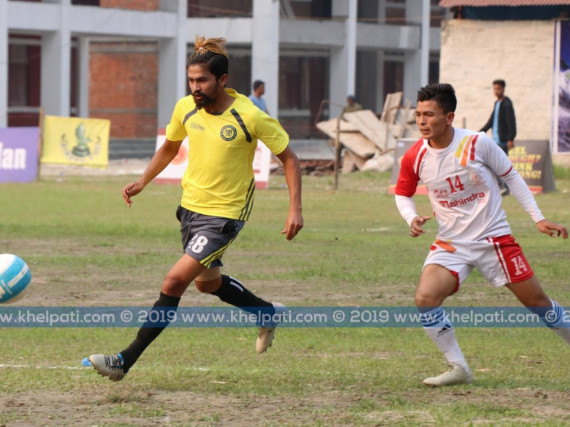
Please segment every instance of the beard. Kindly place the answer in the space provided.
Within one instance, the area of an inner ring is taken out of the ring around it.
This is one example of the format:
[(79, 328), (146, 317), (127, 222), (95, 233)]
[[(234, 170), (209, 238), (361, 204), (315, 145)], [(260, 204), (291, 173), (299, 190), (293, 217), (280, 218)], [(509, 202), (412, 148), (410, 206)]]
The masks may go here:
[[(200, 109), (213, 103), (214, 103), (215, 99), (204, 94), (200, 92), (193, 94), (194, 99), (197, 109)], [(202, 96), (201, 97), (201, 99), (196, 99), (196, 95)]]

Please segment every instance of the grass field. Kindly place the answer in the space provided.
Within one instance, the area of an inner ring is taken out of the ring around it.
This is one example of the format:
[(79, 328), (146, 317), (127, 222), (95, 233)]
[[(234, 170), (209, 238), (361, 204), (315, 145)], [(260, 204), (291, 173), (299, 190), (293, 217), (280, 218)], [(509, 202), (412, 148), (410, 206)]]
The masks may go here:
[[(121, 383), (113, 383), (80, 365), (82, 358), (92, 353), (120, 351), (134, 338), (136, 328), (3, 328), (0, 332), (0, 425), (492, 425), (570, 425), (570, 387), (569, 348), (554, 334), (544, 328), (457, 328), (457, 336), (477, 379), (474, 385), (429, 389), (420, 384), (423, 378), (446, 370), (442, 357), (421, 328), (279, 328), (274, 344), (265, 355), (255, 355), (255, 328), (168, 328), (151, 346)], [(339, 192), (332, 193), (333, 177), (304, 177), (304, 230), (290, 243), (280, 234), (287, 209), (288, 193), (282, 176), (271, 176), (270, 190), (257, 192), (253, 216), (224, 258), (225, 270), (261, 296), (291, 306), (342, 307), (346, 306), (407, 307), (413, 305), (413, 292), (423, 260), (435, 234), (435, 221), (428, 225), (426, 236), (413, 240), (388, 193), (389, 174), (358, 173), (341, 176)], [(181, 193), (177, 186), (150, 185), (127, 209), (119, 191), (133, 177), (48, 177), (30, 185), (6, 184), (0, 185), (0, 252), (17, 254), (29, 263), (33, 276), (32, 289), (19, 306), (52, 307), (150, 306), (156, 300), (164, 274), (182, 252), (174, 213)], [(514, 233), (547, 293), (568, 308), (570, 304), (570, 242), (541, 235), (512, 196), (503, 201)], [(507, 289), (493, 289), (475, 272), (463, 285), (461, 291), (446, 302), (448, 306), (518, 306)], [(570, 172), (557, 168), (557, 192), (536, 196), (546, 218), (570, 226)], [(217, 306), (219, 300), (190, 288), (182, 299), (182, 306)], [(426, 197), (415, 198), (421, 213), (431, 213)]]

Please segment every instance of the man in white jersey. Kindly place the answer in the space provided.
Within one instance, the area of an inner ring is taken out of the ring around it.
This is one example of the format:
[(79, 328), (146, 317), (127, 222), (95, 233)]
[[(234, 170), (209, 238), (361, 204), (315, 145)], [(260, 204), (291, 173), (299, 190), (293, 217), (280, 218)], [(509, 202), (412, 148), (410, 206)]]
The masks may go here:
[(528, 308), (539, 315), (543, 322), (570, 345), (570, 325), (565, 322), (563, 308), (545, 294), (518, 244), (514, 240), (501, 203), (501, 197), (496, 176), (506, 182), (513, 195), (536, 223), (538, 230), (553, 237), (560, 236), (567, 240), (569, 234), (564, 226), (546, 221), (526, 184), (514, 168), (505, 153), (486, 134), (452, 127), (457, 102), (454, 89), (450, 84), (429, 84), (419, 90), (417, 97), (416, 121), (422, 136), (404, 155), (396, 188), (396, 203), (400, 213), (410, 227), (410, 236), (417, 237), (424, 233), (423, 226), (431, 217), (418, 214), (412, 197), (420, 180), (426, 185), (434, 215), (439, 225), (438, 234), (425, 261), (415, 294), (415, 303), (422, 314), (421, 318), (424, 329), (444, 355), (451, 366), (450, 370), (438, 376), (427, 378), (422, 382), (431, 387), (472, 383), (474, 378), (457, 342), (452, 324), (441, 308), (443, 301), (458, 290), (461, 283), (475, 267), (494, 286), (505, 286)]

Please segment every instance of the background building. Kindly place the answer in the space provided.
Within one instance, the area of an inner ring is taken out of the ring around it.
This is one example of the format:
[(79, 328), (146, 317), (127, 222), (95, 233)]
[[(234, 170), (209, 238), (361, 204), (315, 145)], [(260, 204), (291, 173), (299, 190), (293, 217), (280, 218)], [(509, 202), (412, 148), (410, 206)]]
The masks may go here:
[(450, 15), (434, 0), (185, 0), (85, 0), (33, 1), (0, 0), (0, 126), (37, 126), (40, 106), (50, 115), (106, 118), (111, 120), (111, 154), (129, 156), (138, 150), (145, 153), (153, 149), (157, 130), (168, 123), (174, 103), (187, 92), (185, 60), (197, 35), (226, 38), (231, 59), (229, 85), (246, 94), (250, 93), (252, 80), (259, 79), (266, 81), (266, 99), (270, 113), (277, 116), (294, 139), (324, 138), (314, 126), (317, 120), (339, 115), (348, 94), (354, 94), (364, 108), (381, 113), (386, 93), (403, 91), (405, 100), (413, 100), (420, 85), (439, 80), (440, 22)]

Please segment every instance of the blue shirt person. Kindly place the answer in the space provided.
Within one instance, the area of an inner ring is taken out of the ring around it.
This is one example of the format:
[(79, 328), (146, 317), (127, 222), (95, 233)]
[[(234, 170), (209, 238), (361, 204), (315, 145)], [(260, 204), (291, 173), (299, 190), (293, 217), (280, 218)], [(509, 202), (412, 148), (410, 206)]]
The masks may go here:
[(248, 98), (261, 110), (268, 114), (269, 114), (267, 108), (265, 100), (261, 97), (265, 94), (265, 83), (260, 80), (255, 80), (253, 84), (253, 93)]

